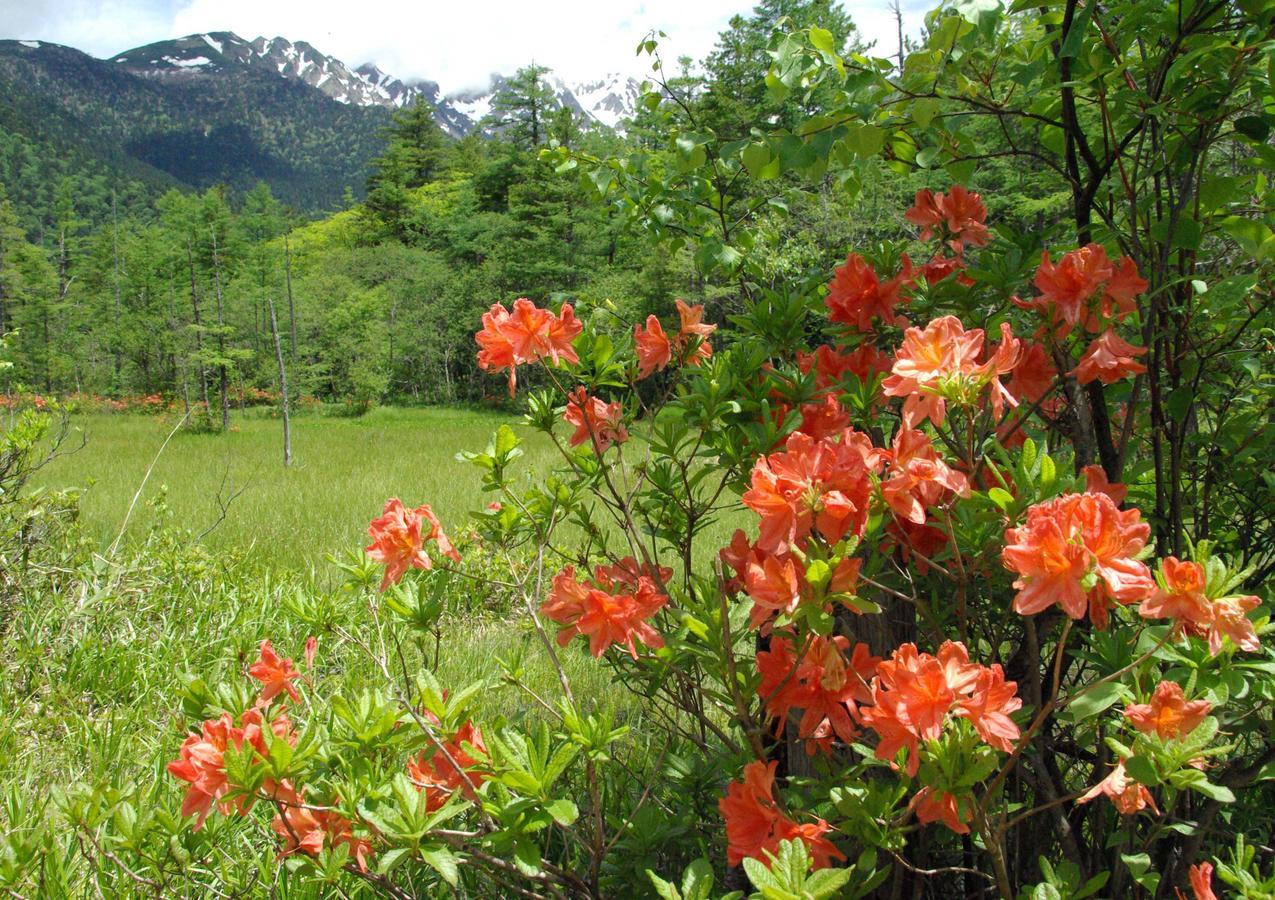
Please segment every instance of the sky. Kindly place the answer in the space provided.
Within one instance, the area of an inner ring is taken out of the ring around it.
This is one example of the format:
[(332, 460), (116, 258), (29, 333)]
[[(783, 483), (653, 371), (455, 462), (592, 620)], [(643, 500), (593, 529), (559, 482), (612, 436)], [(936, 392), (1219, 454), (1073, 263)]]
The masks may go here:
[[(663, 30), (662, 53), (670, 66), (681, 54), (702, 60), (732, 15), (749, 11), (752, 0), (550, 0), (538, 3), (521, 0), (381, 0), (366, 4), (349, 0), (0, 0), (0, 38), (44, 40), (68, 45), (102, 58), (146, 43), (206, 31), (232, 31), (245, 38), (281, 36), (304, 41), (352, 66), (370, 61), (399, 79), (425, 78), (438, 82), (445, 92), (484, 86), (492, 72), (508, 73), (533, 59), (567, 80), (582, 80), (616, 71), (641, 77), (647, 64), (635, 58), (634, 48), (650, 30)], [(866, 40), (879, 40), (884, 53), (892, 53), (898, 42), (887, 0), (842, 0)], [(932, 0), (902, 0), (906, 31), (915, 35)]]

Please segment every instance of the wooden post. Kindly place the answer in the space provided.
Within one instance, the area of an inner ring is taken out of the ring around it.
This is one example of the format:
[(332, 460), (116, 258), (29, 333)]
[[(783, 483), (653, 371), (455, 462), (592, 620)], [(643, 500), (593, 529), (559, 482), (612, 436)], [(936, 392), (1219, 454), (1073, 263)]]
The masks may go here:
[(278, 363), (281, 398), (281, 405), (283, 428), (283, 454), (285, 467), (290, 466), (292, 454), (291, 447), (289, 405), (289, 400), (284, 359), (275, 310), (272, 299), (267, 297), (273, 339)]

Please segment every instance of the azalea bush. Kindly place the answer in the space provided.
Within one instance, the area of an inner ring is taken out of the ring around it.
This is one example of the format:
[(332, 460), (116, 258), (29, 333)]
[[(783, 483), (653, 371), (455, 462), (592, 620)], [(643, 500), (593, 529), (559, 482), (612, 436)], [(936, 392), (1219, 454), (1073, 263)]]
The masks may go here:
[[(261, 644), (258, 657), (230, 684), (191, 683), (184, 700), (192, 727), (167, 770), (185, 793), (181, 813), (191, 834), (237, 819), (298, 878), (403, 897), (442, 891), (536, 896), (805, 897), (896, 895), (1173, 896), (1270, 883), (1241, 834), (1264, 834), (1275, 662), (1262, 637), (1269, 627), (1252, 571), (1202, 540), (1180, 555), (1157, 549), (1141, 509), (1149, 484), (1097, 466), (1079, 435), (1091, 383), (1122, 392), (1146, 369), (1139, 317), (1146, 285), (1133, 261), (1098, 244), (1054, 248), (1031, 262), (990, 229), (982, 197), (955, 185), (919, 194), (904, 215), (913, 240), (850, 254), (821, 285), (761, 292), (724, 328), (681, 300), (641, 322), (622, 322), (614, 310), (494, 304), (477, 330), (478, 364), (516, 390), (518, 373), (534, 367), (544, 387), (525, 397), (526, 420), (558, 447), (561, 462), (550, 474), (521, 472), (519, 434), (503, 426), (484, 449), (464, 453), (489, 500), (470, 523), (441, 523), (428, 504), (391, 499), (371, 525), (367, 557), (344, 568), (366, 611), (363, 623), (314, 622), (365, 653), (379, 677), (359, 695), (325, 694), (311, 675), (323, 647)], [(495, 681), (439, 681), (441, 598), (457, 590), (507, 595), (558, 679), (552, 692), (527, 682), (526, 657), (514, 639)], [(631, 702), (623, 710), (581, 698), (566, 663), (581, 655)], [(1115, 424), (1123, 455), (1135, 456), (1151, 425), (1134, 403)], [(447, 530), (472, 526), (484, 566), (467, 566)], [(476, 699), (498, 688), (510, 692), (507, 715), (476, 717)]]

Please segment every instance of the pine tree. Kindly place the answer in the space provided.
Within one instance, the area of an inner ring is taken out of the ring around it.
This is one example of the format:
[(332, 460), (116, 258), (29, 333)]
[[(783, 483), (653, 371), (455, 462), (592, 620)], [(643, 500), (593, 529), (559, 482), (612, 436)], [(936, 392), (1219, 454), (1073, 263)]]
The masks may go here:
[(520, 69), (500, 86), (493, 97), (491, 112), (482, 125), (495, 131), (521, 149), (528, 150), (538, 147), (546, 140), (553, 108), (558, 105), (552, 88), (543, 77), (552, 70), (533, 63)]

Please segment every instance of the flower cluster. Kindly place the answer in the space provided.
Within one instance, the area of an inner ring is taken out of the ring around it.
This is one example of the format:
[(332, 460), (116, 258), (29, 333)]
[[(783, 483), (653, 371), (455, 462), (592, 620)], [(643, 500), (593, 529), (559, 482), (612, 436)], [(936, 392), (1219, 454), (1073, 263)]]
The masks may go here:
[[(409, 568), (432, 569), (433, 562), (423, 547), (427, 541), (434, 541), (443, 555), (455, 562), (460, 562), (460, 556), (442, 530), (441, 524), (429, 505), (425, 504), (413, 509), (407, 509), (398, 498), (391, 498), (385, 505), (382, 516), (372, 520), (368, 530), (374, 541), (364, 549), (370, 558), (384, 564), (386, 569), (381, 585), (382, 591), (399, 581)], [(424, 528), (425, 523), (430, 525), (427, 533)]]
[(1259, 605), (1259, 598), (1252, 595), (1229, 596), (1212, 599), (1206, 595), (1206, 572), (1199, 563), (1168, 556), (1162, 562), (1160, 575), (1153, 594), (1142, 602), (1138, 610), (1143, 617), (1173, 619), (1176, 627), (1190, 635), (1207, 638), (1210, 651), (1214, 656), (1220, 652), (1227, 638), (1240, 649), (1251, 652), (1259, 651), (1260, 645), (1254, 625), (1247, 617), (1247, 613)]
[(577, 635), (587, 635), (591, 654), (598, 658), (613, 644), (621, 644), (637, 659), (635, 639), (654, 650), (664, 646), (663, 638), (647, 621), (666, 605), (668, 598), (659, 586), (671, 576), (671, 570), (663, 569), (656, 572), (643, 568), (632, 558), (627, 558), (612, 566), (597, 566), (593, 583), (578, 581), (573, 566), (568, 566), (554, 578), (549, 598), (541, 605), (541, 613), (563, 626), (557, 634), (557, 643), (563, 647)]
[(798, 709), (804, 711), (798, 725), (798, 739), (805, 741), (806, 753), (813, 754), (817, 749), (828, 754), (834, 737), (849, 745), (857, 735), (858, 705), (870, 702), (871, 694), (868, 686), (881, 660), (871, 654), (866, 644), (857, 643), (847, 659), (849, 640), (842, 636), (830, 637), (814, 636), (809, 641), (800, 660), (796, 660), (792, 640), (776, 634), (767, 647), (756, 654), (756, 666), (761, 678), (757, 690), (769, 718), (775, 722), (775, 736), (780, 737), (792, 711)]
[(516, 369), (518, 365), (548, 359), (556, 364), (560, 361), (574, 364), (579, 360), (572, 343), (584, 327), (575, 317), (571, 304), (564, 304), (558, 315), (538, 307), (530, 299), (520, 298), (514, 302), (512, 312), (497, 302), (482, 317), (482, 330), (475, 336), (479, 345), (478, 362), (480, 369), (494, 372), (508, 369), (509, 396), (514, 396), (516, 388)]
[(910, 642), (897, 648), (890, 659), (880, 663), (872, 685), (872, 705), (859, 711), (863, 722), (879, 734), (876, 756), (893, 764), (900, 751), (905, 751), (905, 771), (914, 776), (920, 765), (919, 742), (937, 740), (950, 716), (968, 720), (986, 744), (1009, 753), (1020, 731), (1009, 715), (1021, 707), (1014, 682), (1007, 682), (1000, 664), (987, 667), (972, 663), (963, 643), (947, 641), (939, 649), (937, 655), (920, 652)]
[(634, 333), (635, 346), (638, 363), (638, 379), (642, 380), (667, 367), (675, 357), (688, 364), (697, 365), (712, 356), (712, 349), (706, 338), (715, 331), (717, 326), (703, 323), (702, 319), (704, 310), (702, 305), (689, 306), (678, 298), (675, 303), (679, 316), (679, 331), (671, 339), (665, 332), (658, 318), (654, 315), (648, 316), (644, 327), (636, 325)]
[(960, 185), (952, 185), (947, 193), (923, 189), (916, 193), (913, 206), (905, 213), (905, 220), (921, 228), (919, 239), (925, 242), (937, 236), (944, 246), (953, 252), (952, 256), (946, 256), (941, 247), (930, 261), (920, 268), (920, 273), (929, 285), (933, 285), (956, 273), (958, 283), (969, 286), (975, 283), (962, 272), (966, 267), (964, 252), (967, 246), (981, 247), (988, 243), (990, 236), (986, 223), (987, 210), (979, 194), (969, 191)]
[(571, 394), (564, 415), (564, 420), (576, 428), (568, 442), (573, 447), (589, 441), (599, 455), (615, 444), (622, 443), (628, 439), (628, 432), (623, 422), (623, 406), (618, 402), (607, 403), (597, 397), (590, 397), (582, 386)]
[(1121, 510), (1107, 493), (1068, 494), (1029, 507), (1024, 525), (1006, 530), (1002, 560), (1006, 568), (1018, 574), (1014, 610), (1023, 615), (1034, 615), (1056, 603), (1073, 619), (1081, 619), (1088, 613), (1096, 628), (1106, 627), (1111, 603), (1130, 604), (1150, 597), (1156, 586), (1149, 569), (1139, 558), (1151, 531), (1137, 509)]
[(828, 867), (835, 860), (844, 860), (845, 856), (824, 836), (831, 828), (824, 820), (803, 824), (796, 823), (779, 808), (774, 795), (774, 785), (777, 762), (752, 761), (745, 766), (742, 780), (730, 783), (725, 796), (718, 804), (726, 825), (728, 847), (727, 856), (729, 865), (738, 865), (746, 858), (766, 860), (767, 854), (774, 855), (783, 840), (799, 840), (805, 843), (816, 869)]
[[(425, 793), (427, 810), (433, 812), (442, 808), (456, 791), (472, 802), (477, 802), (476, 788), (488, 777), (479, 764), (488, 755), (481, 731), (472, 721), (466, 721), (455, 733), (422, 752), (407, 763), (407, 773), (413, 784)], [(425, 716), (434, 726), (438, 726), (438, 719), (427, 712)]]

